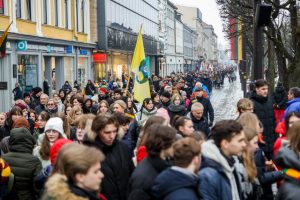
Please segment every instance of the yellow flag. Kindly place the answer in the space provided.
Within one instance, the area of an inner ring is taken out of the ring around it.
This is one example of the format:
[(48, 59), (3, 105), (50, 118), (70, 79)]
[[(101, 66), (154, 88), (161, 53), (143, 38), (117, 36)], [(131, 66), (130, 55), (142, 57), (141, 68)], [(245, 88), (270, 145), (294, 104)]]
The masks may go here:
[(136, 46), (134, 52), (131, 66), (131, 70), (135, 75), (134, 82), (134, 86), (133, 90), (134, 94), (134, 98), (139, 102), (144, 102), (142, 101), (146, 98), (150, 98), (149, 74), (145, 55), (143, 41), (142, 36), (142, 27), (138, 35)]

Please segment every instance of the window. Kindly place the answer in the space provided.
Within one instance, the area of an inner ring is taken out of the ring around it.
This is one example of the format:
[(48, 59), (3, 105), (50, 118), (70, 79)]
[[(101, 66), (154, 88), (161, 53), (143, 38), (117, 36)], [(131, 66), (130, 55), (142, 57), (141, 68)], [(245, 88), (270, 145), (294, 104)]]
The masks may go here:
[(4, 0), (0, 0), (0, 14), (2, 14), (3, 16), (4, 12)]
[(81, 21), (82, 33), (86, 32), (85, 31), (85, 0), (82, 0), (81, 5)]
[(44, 24), (48, 24), (48, 20), (47, 15), (48, 11), (47, 7), (48, 9), (47, 2), (49, 0), (43, 0), (43, 20)]
[(65, 28), (68, 29), (69, 25), (69, 17), (68, 19), (69, 14), (69, 10), (67, 9), (69, 9), (68, 4), (68, 0), (64, 0), (65, 15)]
[(26, 0), (26, 15), (28, 20), (32, 20), (31, 5), (31, 0)]
[(21, 18), (21, 0), (16, 0), (16, 16), (17, 18)]
[(78, 5), (78, 0), (75, 0), (76, 14), (77, 12), (76, 17), (76, 22), (77, 32), (79, 32), (79, 18)]
[(58, 13), (59, 9), (58, 11), (58, 0), (54, 0), (54, 8), (55, 22), (55, 26), (58, 26), (58, 22), (59, 18)]

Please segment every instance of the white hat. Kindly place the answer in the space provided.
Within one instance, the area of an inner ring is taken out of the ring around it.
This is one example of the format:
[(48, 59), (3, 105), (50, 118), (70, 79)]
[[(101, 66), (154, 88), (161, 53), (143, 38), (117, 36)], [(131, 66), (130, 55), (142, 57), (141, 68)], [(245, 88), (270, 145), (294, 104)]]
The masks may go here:
[(57, 117), (52, 117), (54, 118), (50, 118), (47, 122), (45, 126), (44, 132), (46, 132), (48, 130), (54, 130), (58, 132), (64, 137), (65, 137), (64, 131), (63, 128), (63, 122), (61, 118)]

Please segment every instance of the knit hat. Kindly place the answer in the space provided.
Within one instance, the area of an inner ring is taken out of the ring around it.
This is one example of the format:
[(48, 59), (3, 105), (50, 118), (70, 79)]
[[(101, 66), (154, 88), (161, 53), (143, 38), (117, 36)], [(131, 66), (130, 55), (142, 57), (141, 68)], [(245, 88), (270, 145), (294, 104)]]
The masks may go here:
[(99, 88), (99, 93), (101, 91), (105, 94), (107, 94), (107, 90), (104, 88)]
[(60, 150), (65, 144), (72, 143), (72, 141), (68, 139), (62, 138), (54, 142), (55, 143), (51, 146), (50, 151), (50, 157), (51, 165), (53, 166), (55, 162), (57, 156)]
[(32, 89), (34, 93), (35, 94), (39, 94), (37, 93), (42, 92), (42, 89), (40, 87), (36, 87)]
[(23, 117), (20, 117), (16, 119), (13, 123), (12, 128), (21, 128), (23, 127), (28, 129), (29, 131), (30, 129), (30, 125), (28, 121), (28, 120)]
[(57, 117), (52, 117), (54, 118), (50, 118), (47, 122), (45, 126), (44, 132), (48, 131), (49, 130), (54, 130), (58, 132), (65, 137), (64, 131), (63, 128), (63, 122), (61, 118)]
[(165, 91), (160, 95), (163, 97), (165, 97), (169, 99), (171, 98), (171, 94), (169, 92)]
[(23, 111), (25, 109), (27, 109), (27, 106), (26, 105), (21, 103), (18, 103), (14, 105), (18, 107)]

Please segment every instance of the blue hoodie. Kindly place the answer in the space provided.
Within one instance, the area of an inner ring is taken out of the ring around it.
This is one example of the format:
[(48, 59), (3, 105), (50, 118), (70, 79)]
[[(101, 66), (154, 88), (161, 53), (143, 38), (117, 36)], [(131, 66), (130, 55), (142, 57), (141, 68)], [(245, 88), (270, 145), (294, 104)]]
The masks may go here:
[(155, 180), (154, 184), (152, 188), (152, 193), (156, 200), (197, 200), (201, 199), (201, 197), (198, 191), (199, 177), (189, 172), (183, 172), (188, 170), (186, 170), (182, 168), (176, 167), (172, 167), (162, 172)]
[(289, 112), (291, 112), (295, 111), (300, 113), (300, 98), (294, 98), (294, 99), (287, 102), (287, 107), (284, 114), (284, 119), (287, 116)]

